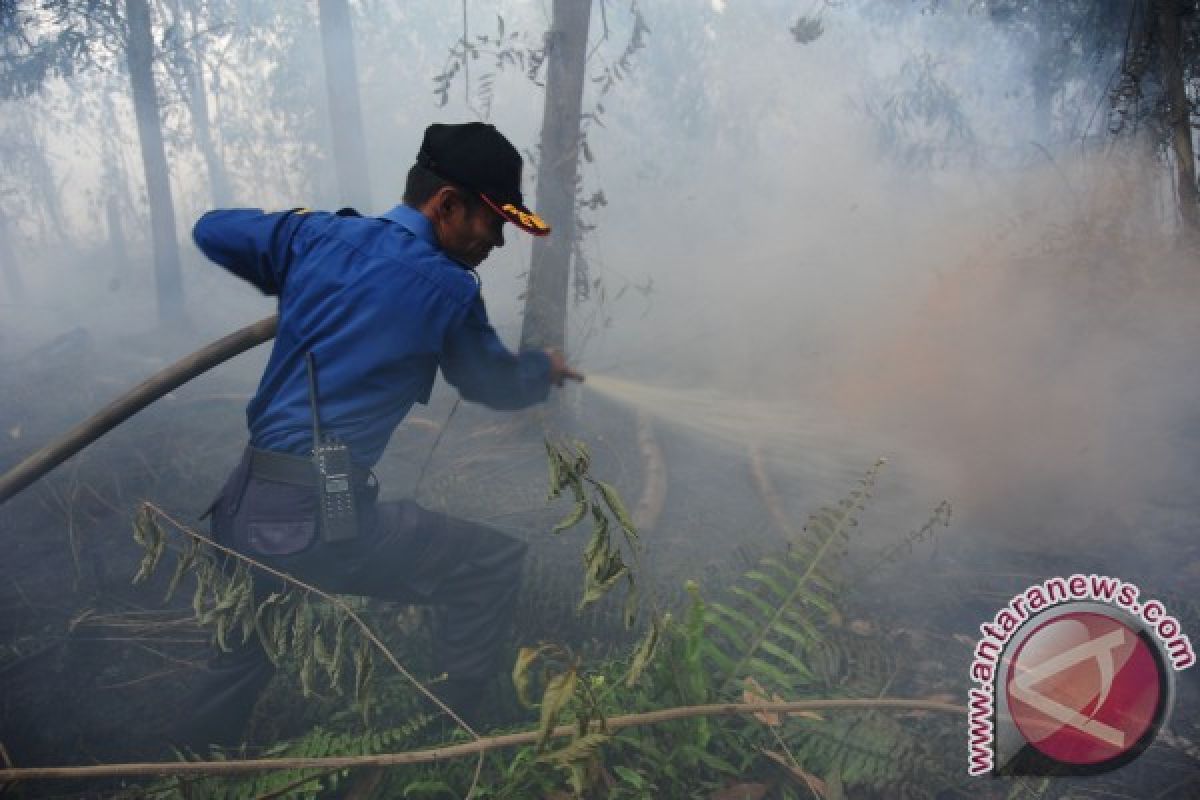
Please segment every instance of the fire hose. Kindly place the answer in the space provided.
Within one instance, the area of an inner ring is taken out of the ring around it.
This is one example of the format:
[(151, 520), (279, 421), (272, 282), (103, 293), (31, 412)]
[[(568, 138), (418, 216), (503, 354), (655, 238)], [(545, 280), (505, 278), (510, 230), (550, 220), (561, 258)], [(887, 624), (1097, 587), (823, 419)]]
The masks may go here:
[(211, 343), (156, 373), (57, 439), (28, 457), (0, 477), (0, 504), (4, 503), (62, 463), (147, 406), (195, 377), (226, 361), (275, 337), (278, 323), (278, 315), (272, 315), (240, 329)]

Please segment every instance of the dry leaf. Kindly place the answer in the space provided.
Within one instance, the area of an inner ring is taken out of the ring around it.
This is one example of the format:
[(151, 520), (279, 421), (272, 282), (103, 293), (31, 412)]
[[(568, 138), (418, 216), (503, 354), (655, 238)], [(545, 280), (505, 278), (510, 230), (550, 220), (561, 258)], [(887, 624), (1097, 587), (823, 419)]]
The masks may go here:
[(791, 759), (775, 751), (763, 750), (764, 754), (782, 767), (793, 777), (804, 784), (813, 792), (821, 798), (828, 798), (828, 788), (823, 780), (795, 765)]
[[(780, 700), (776, 697), (769, 701), (766, 697), (766, 690), (752, 677), (747, 676), (744, 681), (743, 702), (750, 704), (767, 703)], [(752, 715), (762, 723), (772, 727), (777, 727), (781, 724), (780, 714), (772, 712), (756, 712)]]
[(871, 622), (863, 619), (854, 619), (849, 625), (850, 630), (857, 635), (864, 636), (869, 636), (874, 634), (875, 628)]
[[(753, 677), (747, 676), (744, 680), (743, 702), (748, 704), (775, 703), (788, 702), (776, 693), (768, 699), (766, 695), (766, 691)], [(753, 716), (761, 722), (771, 727), (775, 727), (781, 724), (781, 716), (779, 712), (754, 712)], [(810, 719), (824, 722), (825, 718), (815, 711), (791, 711), (785, 712), (786, 716)]]

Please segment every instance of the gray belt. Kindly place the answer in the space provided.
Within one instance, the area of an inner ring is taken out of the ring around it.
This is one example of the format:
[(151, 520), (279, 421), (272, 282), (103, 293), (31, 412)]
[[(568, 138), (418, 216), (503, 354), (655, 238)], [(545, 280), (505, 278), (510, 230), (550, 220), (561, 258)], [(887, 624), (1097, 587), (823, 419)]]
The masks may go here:
[[(249, 447), (250, 461), (249, 467), (251, 476), (274, 482), (316, 488), (317, 478), (311, 458), (257, 448)], [(366, 485), (371, 477), (371, 470), (355, 466), (353, 474), (355, 484)]]

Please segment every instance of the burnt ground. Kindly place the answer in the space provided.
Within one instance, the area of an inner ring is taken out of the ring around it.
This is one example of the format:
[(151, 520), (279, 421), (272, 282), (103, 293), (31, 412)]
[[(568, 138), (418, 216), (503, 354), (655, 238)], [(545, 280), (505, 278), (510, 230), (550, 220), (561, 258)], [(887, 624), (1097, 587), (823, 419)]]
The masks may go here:
[[(161, 580), (142, 587), (130, 583), (140, 553), (131, 538), (131, 519), (140, 499), (150, 499), (181, 519), (194, 520), (206, 506), (243, 446), (243, 408), (257, 381), (261, 352), (202, 377), (143, 412), (0, 509), (0, 535), (6, 547), (0, 567), (0, 739), (14, 765), (81, 764), (164, 757), (163, 732), (185, 709), (180, 701), (208, 652), (203, 633), (189, 622), (185, 599), (163, 607)], [(859, 580), (845, 602), (856, 622), (903, 639), (908, 654), (897, 694), (965, 693), (974, 629), (1016, 591), (1051, 574), (1096, 570), (1152, 585), (1192, 632), (1200, 632), (1195, 604), (1199, 501), (1182, 485), (1165, 489), (1141, 520), (1155, 530), (1154, 548), (1138, 547), (1139, 529), (1114, 537), (1111, 528), (1129, 522), (1099, 516), (1077, 521), (1076, 541), (1101, 525), (1105, 547), (1052, 549), (1013, 545), (1035, 539), (1040, 517), (1035, 508), (999, 510), (964, 521)], [(546, 506), (542, 412), (506, 415), (454, 402), (443, 388), (398, 431), (378, 469), (386, 498), (414, 495), (424, 504), (494, 525), (532, 543), (519, 613), (522, 644), (547, 639), (602, 651), (624, 638), (614, 604), (581, 617), (576, 614), (582, 531), (553, 537), (547, 531), (568, 508)], [(648, 566), (667, 605), (680, 603), (684, 579), (697, 578), (707, 595), (716, 595), (761, 554), (779, 546), (783, 535), (764, 507), (744, 451), (714, 445), (667, 424), (656, 426), (670, 476), (666, 507), (658, 526), (646, 533)], [(120, 348), (101, 347), (80, 331), (4, 364), (0, 465), (6, 468), (165, 363), (161, 341), (129, 339)], [(1180, 674), (1170, 742), (1161, 742), (1135, 763), (1108, 777), (1056, 783), (1048, 796), (1195, 797), (1200, 690), (1193, 670)], [(585, 392), (564, 403), (577, 434), (595, 453), (594, 474), (617, 485), (632, 506), (643, 483), (632, 414)], [(867, 449), (851, 447), (835, 455), (814, 451), (810, 464), (770, 462), (780, 506), (798, 522), (818, 505), (836, 501), (872, 461)], [(881, 549), (920, 525), (939, 498), (923, 497), (918, 477), (898, 467), (881, 478), (876, 504), (864, 517), (864, 528), (876, 531), (851, 562), (871, 566)], [(274, 707), (259, 711), (258, 735), (268, 738), (302, 728), (303, 708), (290, 722)], [(72, 796), (109, 789), (43, 785), (23, 788), (22, 796)], [(376, 620), (396, 619), (392, 610), (372, 607)], [(1010, 787), (995, 782), (984, 792), (1003, 797)]]

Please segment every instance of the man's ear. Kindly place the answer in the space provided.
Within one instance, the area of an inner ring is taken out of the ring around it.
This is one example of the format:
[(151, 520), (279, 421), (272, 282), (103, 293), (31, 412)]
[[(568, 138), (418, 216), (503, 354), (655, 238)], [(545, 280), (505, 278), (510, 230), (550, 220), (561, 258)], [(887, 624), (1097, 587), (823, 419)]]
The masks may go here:
[(452, 186), (441, 186), (430, 199), (430, 205), (435, 214), (442, 219), (449, 219), (464, 210), (465, 204), (460, 192)]

